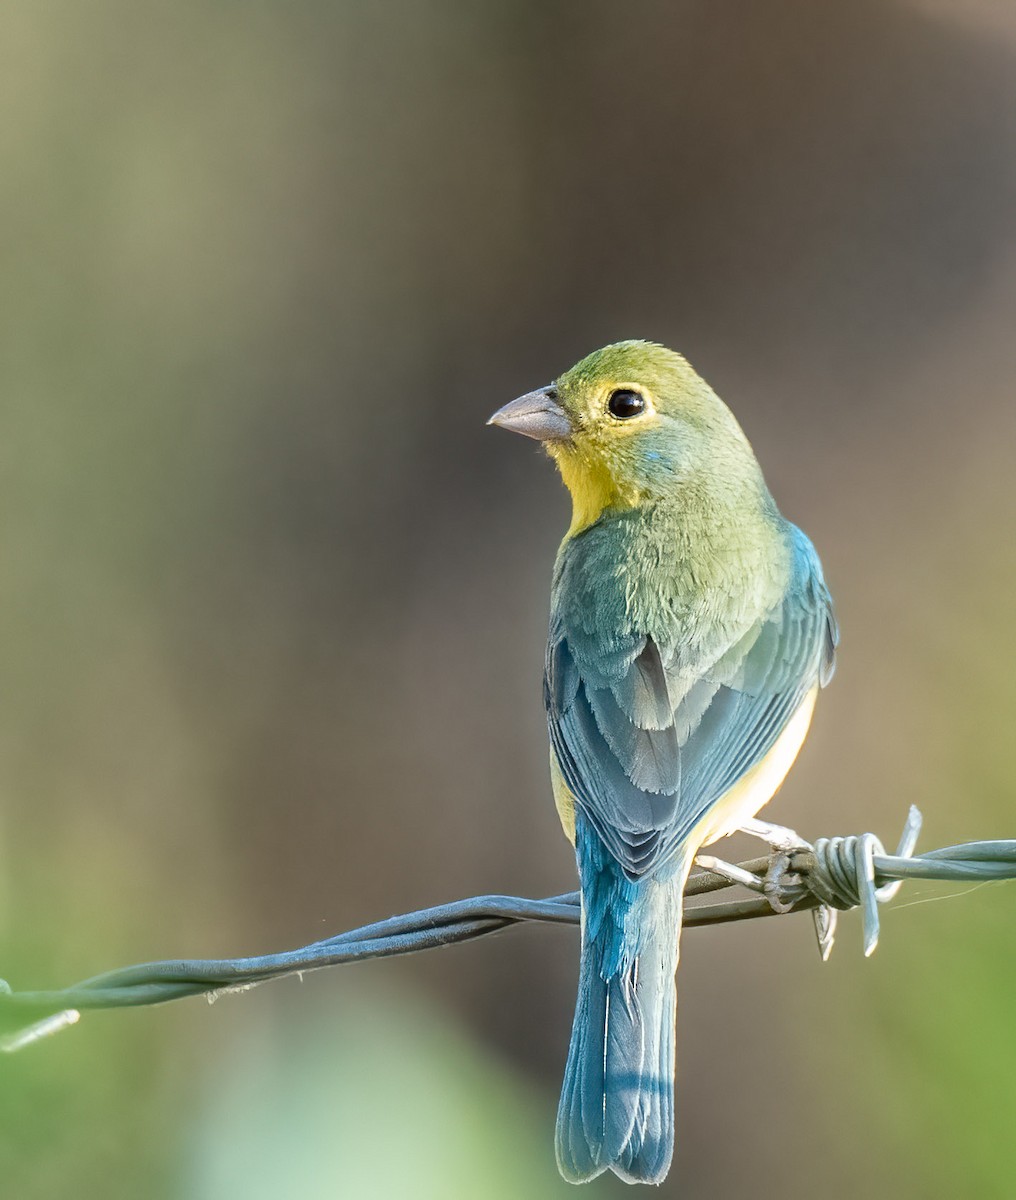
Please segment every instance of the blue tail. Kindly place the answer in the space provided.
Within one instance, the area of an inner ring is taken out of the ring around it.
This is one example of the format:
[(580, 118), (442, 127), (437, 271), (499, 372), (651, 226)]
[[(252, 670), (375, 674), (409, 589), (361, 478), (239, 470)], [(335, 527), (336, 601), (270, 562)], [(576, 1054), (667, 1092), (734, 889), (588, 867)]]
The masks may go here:
[(559, 1170), (566, 1180), (580, 1184), (609, 1169), (627, 1182), (660, 1183), (667, 1174), (673, 1154), (676, 989), (675, 985), (685, 864), (678, 860), (661, 875), (631, 881), (589, 828), (579, 829), (579, 854), (584, 916), (578, 997), (556, 1128), (556, 1147)]

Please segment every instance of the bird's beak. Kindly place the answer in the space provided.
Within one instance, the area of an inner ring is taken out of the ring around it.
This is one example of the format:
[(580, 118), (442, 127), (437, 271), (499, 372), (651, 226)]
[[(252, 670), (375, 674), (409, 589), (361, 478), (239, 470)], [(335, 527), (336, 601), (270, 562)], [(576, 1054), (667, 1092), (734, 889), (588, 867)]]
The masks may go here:
[(522, 396), (510, 402), (494, 413), (487, 423), (498, 426), (540, 441), (560, 441), (569, 438), (573, 431), (568, 417), (556, 399), (556, 391), (551, 385)]

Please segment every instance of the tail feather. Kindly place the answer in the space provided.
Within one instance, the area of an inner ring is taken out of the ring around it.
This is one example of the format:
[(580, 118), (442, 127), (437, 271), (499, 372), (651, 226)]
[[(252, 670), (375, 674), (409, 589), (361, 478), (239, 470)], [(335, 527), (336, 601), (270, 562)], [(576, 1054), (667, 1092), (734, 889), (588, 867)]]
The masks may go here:
[(674, 1028), (676, 1013), (676, 990), (672, 974), (662, 1006), (659, 1027), (660, 1040), (657, 1049), (658, 1072), (654, 1081), (647, 1073), (643, 1081), (640, 1109), (631, 1138), (612, 1169), (626, 1182), (659, 1183), (665, 1177), (671, 1164), (674, 1146)]
[(673, 1152), (675, 979), (683, 886), (687, 872), (682, 863), (666, 880), (650, 878), (633, 882), (624, 878), (616, 863), (606, 868), (619, 886), (583, 888), (585, 911), (578, 997), (557, 1123), (556, 1145), (559, 1168), (565, 1179), (579, 1184), (609, 1169), (628, 1182), (658, 1183), (667, 1175)]

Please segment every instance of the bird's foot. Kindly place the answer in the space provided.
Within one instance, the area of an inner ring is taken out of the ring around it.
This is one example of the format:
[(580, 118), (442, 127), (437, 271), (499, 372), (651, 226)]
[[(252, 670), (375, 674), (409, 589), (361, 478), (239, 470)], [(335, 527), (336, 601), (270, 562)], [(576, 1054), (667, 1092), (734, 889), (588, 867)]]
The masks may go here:
[(774, 912), (781, 914), (791, 912), (802, 895), (801, 877), (791, 869), (792, 861), (790, 849), (778, 849), (774, 847), (763, 883), (762, 891)]
[[(762, 840), (769, 846), (772, 852), (769, 867), (763, 880), (761, 889), (776, 914), (791, 912), (802, 896), (800, 875), (791, 870), (793, 853), (803, 850), (813, 850), (812, 846), (793, 829), (751, 817), (739, 827), (739, 831)], [(827, 921), (831, 928), (835, 923), (835, 917)]]
[(792, 911), (805, 892), (800, 875), (792, 869), (792, 859), (789, 851), (780, 850), (773, 852), (764, 875), (757, 874), (742, 867), (706, 854), (696, 855), (695, 863), (698, 867), (731, 883), (740, 885), (764, 896), (774, 911), (781, 914)]
[(729, 881), (765, 895), (776, 912), (788, 912), (794, 903), (787, 903), (783, 896), (788, 888), (793, 889), (800, 879), (791, 869), (791, 853), (802, 850), (812, 850), (811, 845), (792, 829), (754, 819), (748, 819), (737, 830), (765, 841), (772, 853), (766, 876), (759, 876), (741, 867), (710, 855), (698, 855), (695, 861), (698, 866)]

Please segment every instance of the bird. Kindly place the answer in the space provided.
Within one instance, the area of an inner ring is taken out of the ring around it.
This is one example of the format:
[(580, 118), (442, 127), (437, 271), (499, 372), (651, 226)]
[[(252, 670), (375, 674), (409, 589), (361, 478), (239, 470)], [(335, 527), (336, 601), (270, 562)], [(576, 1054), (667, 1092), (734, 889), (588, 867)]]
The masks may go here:
[(819, 558), (807, 536), (779, 513), (748, 440), (730, 410), (683, 356), (653, 342), (626, 339), (589, 354), (554, 382), (504, 405), (487, 422), (539, 441), (553, 459), (572, 498), (572, 519), (554, 563), (544, 681), (553, 792), (562, 827), (574, 846), (581, 893), (581, 943), (578, 994), (556, 1126), (556, 1158), (563, 1178), (581, 1184), (609, 1170), (626, 1182), (656, 1184), (666, 1177), (673, 1158), (676, 982), (684, 885), (699, 849), (738, 829), (766, 835), (756, 815), (782, 784), (808, 732), (817, 694), (831, 679), (839, 633)]

